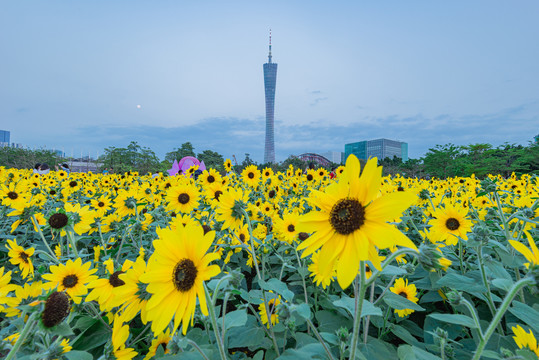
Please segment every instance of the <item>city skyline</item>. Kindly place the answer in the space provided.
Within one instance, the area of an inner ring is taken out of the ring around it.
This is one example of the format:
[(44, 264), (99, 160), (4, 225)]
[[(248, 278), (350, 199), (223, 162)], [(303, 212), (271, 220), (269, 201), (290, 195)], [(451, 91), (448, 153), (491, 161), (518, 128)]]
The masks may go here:
[(141, 1), (83, 2), (29, 0), (24, 2), (6, 1), (0, 13), (0, 37), (4, 48), (0, 63), (0, 126), (11, 131), (11, 141), (33, 147), (77, 149), (94, 154), (110, 146), (125, 147), (132, 141), (153, 149), (160, 158), (189, 140), (198, 151), (209, 149), (240, 160), (246, 153), (262, 164), (265, 132), (264, 87), (259, 65), (267, 58), (267, 32), (271, 26), (275, 52), (279, 60), (279, 88), (275, 95), (276, 111), (274, 120), (276, 160), (281, 161), (292, 153), (343, 151), (345, 144), (368, 139), (385, 138), (408, 142), (410, 158), (418, 158), (435, 145), (450, 143), (458, 145), (487, 142), (497, 146), (506, 142), (526, 145), (539, 131), (539, 83), (538, 46), (539, 25), (533, 16), (539, 12), (539, 2), (523, 0), (516, 5), (501, 1), (433, 3), (420, 1), (376, 3), (340, 1), (330, 3), (273, 1), (272, 6), (244, 1), (223, 4), (217, 1), (189, 4), (165, 0), (158, 4)]

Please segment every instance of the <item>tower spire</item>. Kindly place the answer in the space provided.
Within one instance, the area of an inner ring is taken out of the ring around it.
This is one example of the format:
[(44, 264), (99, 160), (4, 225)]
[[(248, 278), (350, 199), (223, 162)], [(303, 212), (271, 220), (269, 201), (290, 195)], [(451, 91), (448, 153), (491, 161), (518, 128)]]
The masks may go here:
[(271, 45), (271, 29), (270, 27), (269, 40), (269, 48), (268, 63), (272, 63)]

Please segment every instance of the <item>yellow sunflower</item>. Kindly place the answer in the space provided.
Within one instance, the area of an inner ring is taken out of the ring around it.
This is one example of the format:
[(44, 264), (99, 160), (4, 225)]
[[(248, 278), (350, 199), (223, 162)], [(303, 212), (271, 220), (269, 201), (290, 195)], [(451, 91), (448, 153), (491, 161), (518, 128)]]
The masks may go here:
[(93, 207), (96, 211), (97, 215), (100, 217), (106, 214), (108, 210), (110, 210), (112, 206), (112, 202), (108, 196), (106, 195), (102, 195), (97, 199), (93, 199), (92, 198), (91, 203)]
[(114, 294), (113, 299), (111, 304), (113, 307), (117, 306), (121, 306), (122, 310), (122, 315), (125, 321), (131, 321), (140, 311), (143, 324), (147, 323), (146, 305), (151, 295), (146, 290), (148, 284), (140, 282), (140, 277), (146, 272), (147, 266), (143, 256), (139, 256), (133, 266), (124, 273), (118, 275), (118, 279), (124, 282), (124, 285), (117, 287), (113, 289)]
[(323, 289), (330, 285), (336, 275), (336, 270), (335, 268), (328, 274), (319, 271), (318, 262), (319, 264), (319, 258), (320, 252), (316, 252), (311, 256), (312, 263), (307, 267), (310, 273), (310, 277), (312, 277), (317, 286), (322, 285)]
[(121, 269), (116, 271), (115, 272), (113, 259), (109, 259), (103, 262), (107, 271), (109, 274), (108, 278), (101, 278), (91, 281), (87, 287), (93, 289), (86, 298), (86, 302), (97, 300), (100, 306), (101, 311), (110, 311), (114, 306), (114, 296), (116, 295), (115, 288), (125, 285), (125, 282), (118, 277), (133, 265), (133, 262), (126, 259)]
[(171, 351), (167, 349), (167, 347), (168, 343), (172, 340), (172, 336), (170, 330), (168, 330), (163, 333), (159, 334), (155, 339), (153, 339), (150, 347), (146, 356), (143, 360), (148, 360), (153, 358), (156, 354), (157, 350), (159, 346), (163, 347), (165, 355), (166, 354), (167, 354)]
[(187, 183), (183, 184), (179, 184), (168, 189), (166, 199), (168, 203), (165, 209), (180, 213), (184, 213), (184, 214), (192, 212), (199, 205), (198, 201), (199, 195), (198, 189), (194, 185)]
[(130, 360), (138, 354), (134, 349), (130, 348), (126, 348), (126, 343), (129, 337), (129, 326), (124, 324), (125, 318), (124, 320), (123, 316), (115, 315), (114, 317), (113, 324), (112, 337), (113, 353), (116, 359), (123, 360)]
[(225, 169), (225, 170), (227, 173), (231, 171), (232, 169), (232, 164), (230, 159), (226, 159), (223, 165)]
[(471, 231), (472, 224), (471, 220), (465, 218), (469, 209), (462, 207), (458, 207), (446, 204), (445, 208), (438, 208), (433, 215), (434, 219), (429, 220), (429, 224), (432, 225), (430, 229), (430, 233), (434, 240), (438, 242), (444, 241), (448, 245), (457, 245), (459, 237), (467, 241), (467, 233)]
[(174, 317), (173, 334), (181, 323), (184, 336), (189, 325), (193, 321), (198, 297), (202, 313), (207, 316), (208, 312), (204, 288), (204, 281), (208, 280), (220, 273), (220, 268), (216, 265), (209, 265), (209, 263), (219, 258), (217, 253), (207, 253), (215, 237), (215, 231), (210, 231), (205, 236), (202, 226), (190, 222), (184, 227), (178, 226), (175, 230), (169, 229), (161, 229), (157, 231), (159, 239), (154, 241), (155, 250), (148, 262), (148, 271), (140, 277), (141, 281), (148, 284), (147, 291), (152, 294), (147, 304), (147, 311), (148, 319), (152, 321), (152, 332), (157, 333), (162, 333)]
[(524, 263), (525, 267), (528, 268), (531, 266), (539, 265), (539, 250), (532, 237), (529, 232), (525, 231), (528, 241), (530, 247), (529, 250), (526, 246), (519, 242), (514, 240), (509, 240), (509, 243), (529, 261), (528, 263)]
[(4, 273), (4, 267), (0, 267), (0, 312), (4, 312), (6, 308), (3, 305), (10, 307), (16, 306), (17, 302), (18, 301), (14, 298), (6, 296), (12, 291), (17, 289), (17, 285), (13, 284), (10, 284), (11, 278), (11, 271)]
[(2, 204), (8, 207), (14, 207), (18, 205), (23, 204), (27, 201), (27, 193), (28, 188), (27, 183), (23, 181), (19, 181), (18, 183), (12, 182), (6, 185), (0, 184), (0, 197)]
[[(267, 306), (270, 313), (271, 323), (273, 326), (279, 322), (279, 317), (277, 313), (277, 307), (281, 302), (281, 297), (280, 295), (269, 300), (268, 301)], [(259, 305), (259, 312), (262, 323), (269, 328), (268, 317), (268, 313), (267, 313), (265, 304), (264, 302)], [(272, 293), (269, 291), (268, 295)]]
[(360, 262), (368, 260), (377, 268), (381, 269), (380, 259), (376, 250), (388, 248), (397, 245), (417, 250), (416, 245), (395, 227), (387, 222), (400, 216), (416, 199), (416, 195), (410, 192), (397, 192), (378, 197), (381, 180), (381, 167), (377, 167), (377, 158), (368, 161), (360, 177), (360, 164), (357, 158), (351, 154), (346, 161), (346, 169), (337, 182), (327, 186), (325, 193), (313, 189), (309, 202), (321, 210), (307, 213), (301, 217), (298, 226), (300, 232), (314, 233), (297, 247), (303, 251), (302, 257), (306, 257), (321, 248), (319, 268), (327, 277), (337, 262), (337, 280), (343, 289), (347, 288), (358, 274)]
[(10, 263), (14, 265), (19, 265), (20, 270), (22, 271), (22, 276), (24, 280), (29, 274), (34, 275), (34, 267), (31, 258), (35, 250), (33, 247), (26, 250), (21, 246), (18, 245), (16, 239), (11, 240), (7, 240), (8, 245), (5, 246), (9, 249), (8, 254), (10, 258)]
[(524, 348), (528, 348), (535, 353), (535, 355), (539, 357), (539, 349), (536, 338), (531, 330), (527, 332), (519, 325), (515, 326), (517, 327), (512, 327), (512, 330), (515, 335), (513, 338), (515, 342), (520, 349)]
[(219, 205), (216, 211), (216, 220), (224, 222), (222, 229), (230, 228), (235, 229), (239, 228), (243, 223), (243, 213), (241, 209), (244, 208), (247, 201), (247, 195), (243, 193), (241, 189), (235, 189), (231, 188), (219, 196)]
[(204, 170), (202, 174), (199, 175), (197, 182), (203, 186), (204, 187), (208, 186), (214, 183), (221, 183), (222, 179), (221, 175), (214, 169), (210, 169), (208, 170)]
[(248, 165), (242, 172), (242, 176), (243, 182), (251, 187), (255, 187), (257, 186), (261, 176), (261, 174), (256, 165)]
[(294, 212), (283, 214), (283, 219), (278, 218), (275, 222), (275, 228), (282, 237), (284, 241), (290, 244), (295, 240), (296, 240), (299, 233), (297, 229), (297, 224), (298, 226), (300, 216)]
[[(394, 286), (390, 288), (390, 291), (407, 299), (415, 303), (417, 303), (419, 299), (416, 297), (417, 293), (416, 286), (413, 284), (408, 285), (408, 280), (403, 278), (398, 278), (395, 282)], [(395, 309), (394, 312), (400, 317), (404, 317), (414, 312), (414, 309), (405, 309), (399, 310)]]
[(51, 282), (44, 285), (46, 288), (51, 289), (57, 288), (58, 291), (66, 291), (76, 304), (80, 304), (82, 297), (88, 293), (87, 284), (92, 281), (98, 278), (94, 275), (91, 275), (97, 271), (97, 269), (90, 269), (91, 263), (89, 262), (82, 264), (81, 258), (78, 258), (74, 261), (69, 259), (66, 264), (54, 265), (50, 267), (51, 274), (43, 274), (42, 278)]

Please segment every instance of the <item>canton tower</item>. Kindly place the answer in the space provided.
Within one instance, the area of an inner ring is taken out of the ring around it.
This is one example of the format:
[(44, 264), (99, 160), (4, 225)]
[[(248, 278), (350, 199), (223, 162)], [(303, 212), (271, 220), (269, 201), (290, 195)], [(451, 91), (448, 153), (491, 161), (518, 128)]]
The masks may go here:
[(274, 163), (275, 161), (274, 129), (274, 114), (275, 92), (276, 86), (277, 64), (272, 62), (271, 45), (271, 28), (270, 30), (268, 63), (263, 64), (264, 79), (265, 97), (266, 119), (265, 147), (264, 154), (264, 163)]

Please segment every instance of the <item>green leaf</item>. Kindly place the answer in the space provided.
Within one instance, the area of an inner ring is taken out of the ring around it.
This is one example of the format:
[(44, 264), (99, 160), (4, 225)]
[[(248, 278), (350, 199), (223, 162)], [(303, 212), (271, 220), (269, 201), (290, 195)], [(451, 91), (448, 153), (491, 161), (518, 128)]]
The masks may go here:
[(90, 353), (83, 351), (72, 350), (68, 352), (63, 355), (69, 360), (93, 360), (93, 356)]
[(256, 319), (252, 316), (248, 316), (247, 322), (244, 326), (231, 328), (227, 333), (228, 341), (228, 347), (231, 348), (244, 347), (255, 346), (260, 345), (263, 341), (265, 337), (264, 331), (261, 327), (257, 326)]
[(523, 303), (517, 301), (513, 301), (512, 306), (508, 309), (512, 314), (531, 327), (535, 332), (539, 333), (539, 312), (533, 308)]
[(230, 312), (225, 315), (225, 329), (229, 329), (233, 327), (244, 326), (247, 321), (247, 314), (245, 309), (241, 310), (238, 310)]
[(294, 297), (294, 293), (288, 289), (287, 285), (281, 281), (275, 278), (273, 278), (266, 282), (262, 281), (259, 280), (259, 284), (262, 289), (269, 291), (273, 291), (278, 294), (282, 296), (289, 302), (292, 301), (293, 297)]
[[(332, 303), (337, 307), (343, 308), (347, 310), (350, 314), (350, 315), (354, 316), (355, 310), (355, 299), (346, 296), (342, 296), (341, 298)], [(378, 307), (375, 306), (369, 301), (364, 298), (363, 303), (361, 317), (370, 316), (382, 316), (382, 310)]]
[(60, 336), (65, 337), (69, 337), (67, 336), (75, 335), (74, 334), (71, 328), (67, 323), (63, 322), (62, 322), (51, 329), (51, 334)]
[(465, 326), (471, 328), (477, 328), (476, 324), (472, 318), (468, 316), (459, 314), (449, 314), (434, 313), (427, 315), (436, 320), (449, 323)]
[(288, 349), (284, 352), (276, 359), (281, 360), (299, 360), (322, 359), (328, 359), (324, 349), (322, 345), (318, 343), (313, 344), (309, 344), (301, 348), (297, 349)]
[(507, 292), (510, 290), (513, 284), (513, 283), (511, 280), (503, 278), (497, 278), (493, 280), (492, 281), (492, 285), (497, 288), (500, 289), (501, 289)]
[(389, 265), (384, 268), (382, 273), (383, 275), (392, 276), (399, 276), (404, 275), (408, 272), (406, 270), (392, 265)]
[(446, 286), (452, 289), (456, 290), (465, 291), (469, 293), (474, 292), (486, 292), (486, 288), (483, 286), (482, 282), (477, 279), (461, 275), (454, 273), (449, 273), (439, 280), (437, 283), (438, 286)]
[(315, 317), (319, 323), (318, 330), (320, 331), (333, 332), (337, 330), (343, 326), (351, 329), (353, 324), (352, 321), (353, 319), (350, 317), (345, 317), (339, 314), (325, 310), (321, 310), (315, 313)]
[(414, 346), (408, 345), (401, 345), (398, 349), (398, 359), (401, 360), (441, 360), (441, 358), (421, 349)]
[(419, 305), (403, 297), (392, 292), (386, 292), (383, 298), (384, 302), (391, 307), (398, 310), (411, 309), (417, 311), (424, 311), (425, 309)]
[(310, 319), (311, 317), (311, 312), (309, 306), (305, 303), (303, 303), (294, 307), (293, 306), (293, 311), (298, 314), (301, 318), (306, 319)]
[(418, 340), (413, 336), (411, 334), (408, 330), (403, 327), (399, 325), (393, 325), (391, 328), (392, 333), (397, 337), (405, 342), (410, 345), (418, 345), (420, 344)]

